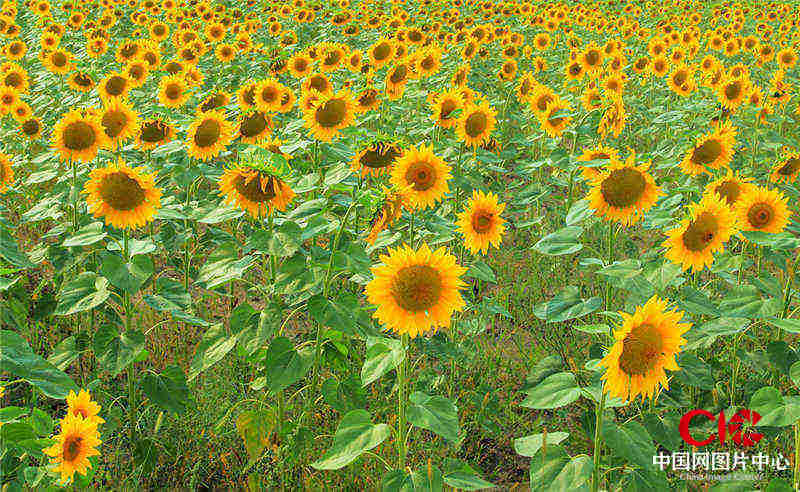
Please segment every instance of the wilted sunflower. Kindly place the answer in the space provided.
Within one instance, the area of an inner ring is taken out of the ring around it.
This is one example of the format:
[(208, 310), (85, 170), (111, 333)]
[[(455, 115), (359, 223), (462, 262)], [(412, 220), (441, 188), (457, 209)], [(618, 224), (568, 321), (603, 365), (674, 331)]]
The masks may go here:
[(668, 309), (666, 301), (654, 296), (643, 306), (637, 307), (633, 315), (621, 312), (623, 323), (614, 332), (615, 342), (607, 354), (598, 364), (607, 369), (602, 378), (605, 382), (604, 391), (611, 396), (630, 401), (641, 395), (642, 399), (654, 397), (660, 385), (668, 390), (668, 383), (665, 370), (680, 371), (676, 358), (686, 340), (681, 336), (692, 327), (687, 323), (681, 323), (683, 312)]
[(800, 152), (794, 151), (784, 157), (783, 161), (778, 163), (769, 177), (772, 182), (779, 182), (790, 183), (795, 181), (800, 173)]
[(53, 129), (52, 143), (62, 160), (89, 162), (96, 156), (99, 148), (105, 148), (109, 142), (98, 116), (75, 110), (71, 110), (62, 116)]
[(252, 144), (258, 144), (268, 137), (272, 131), (274, 124), (269, 114), (259, 111), (251, 111), (241, 115), (238, 127), (238, 136), (243, 143)]
[(639, 165), (635, 164), (635, 157), (632, 153), (624, 163), (615, 159), (611, 160), (606, 169), (593, 181), (587, 197), (590, 208), (594, 210), (596, 214), (610, 221), (618, 222), (624, 225), (629, 225), (638, 221), (656, 203), (661, 190), (656, 186), (654, 178), (648, 171), (650, 163), (646, 162)]
[(458, 214), (456, 225), (459, 231), (464, 237), (464, 242), (467, 248), (474, 254), (481, 253), (486, 254), (490, 246), (499, 247), (505, 228), (505, 221), (501, 216), (505, 208), (505, 204), (498, 203), (498, 196), (492, 193), (487, 193), (477, 190), (473, 190), (473, 194), (466, 206), (465, 210)]
[(115, 144), (119, 145), (135, 135), (138, 128), (138, 116), (130, 104), (119, 99), (104, 101), (103, 109), (98, 112), (101, 124), (107, 137), (109, 138), (111, 145)]
[(214, 158), (220, 154), (227, 146), (233, 138), (233, 127), (231, 123), (226, 120), (224, 114), (219, 110), (214, 110), (198, 114), (190, 126), (187, 133), (187, 144), (188, 148), (187, 152), (191, 157), (203, 161)]
[(165, 122), (159, 119), (151, 119), (142, 123), (136, 135), (136, 146), (141, 150), (151, 150), (162, 144), (169, 142), (174, 138), (175, 130)]
[(544, 112), (540, 114), (538, 118), (541, 125), (545, 132), (551, 137), (555, 138), (561, 136), (564, 130), (570, 123), (572, 118), (564, 114), (570, 109), (570, 105), (558, 96), (554, 96), (552, 100), (548, 103)]
[(82, 389), (76, 394), (72, 389), (68, 394), (66, 400), (68, 406), (67, 415), (75, 416), (79, 416), (86, 420), (97, 424), (101, 424), (105, 422), (99, 415), (101, 408), (99, 404), (92, 400), (90, 395), (86, 390)]
[(197, 113), (205, 112), (224, 107), (230, 103), (231, 98), (229, 94), (223, 91), (218, 90), (211, 93), (203, 100), (197, 108)]
[(727, 205), (731, 207), (738, 201), (740, 197), (750, 189), (753, 185), (749, 182), (750, 178), (744, 177), (728, 168), (726, 175), (709, 183), (706, 186), (706, 193), (713, 193), (724, 199)]
[(383, 141), (370, 144), (366, 146), (359, 152), (355, 156), (351, 162), (351, 168), (354, 172), (359, 173), (363, 176), (379, 176), (389, 173), (393, 167), (396, 159), (402, 155), (402, 151), (397, 144), (390, 142), (381, 142)]
[(258, 170), (244, 165), (239, 165), (226, 169), (220, 178), (219, 185), (220, 192), (225, 196), (225, 203), (234, 204), (255, 218), (261, 217), (268, 214), (272, 214), (274, 210), (285, 211), (287, 206), (293, 199), (295, 194), (287, 184), (276, 174)]
[(468, 146), (473, 147), (479, 146), (488, 140), (496, 125), (496, 111), (489, 106), (488, 102), (484, 101), (477, 104), (466, 104), (455, 126), (455, 131), (458, 138)]
[(442, 159), (434, 155), (432, 147), (423, 145), (418, 148), (413, 146), (406, 150), (403, 155), (395, 160), (395, 165), (392, 171), (390, 181), (397, 189), (408, 190), (405, 196), (408, 201), (408, 209), (422, 209), (430, 207), (443, 198), (444, 194), (449, 191), (448, 181), (451, 177), (450, 168)]
[(380, 232), (386, 229), (396, 220), (402, 215), (403, 203), (403, 193), (392, 188), (384, 186), (382, 188), (380, 206), (373, 216), (368, 233), (365, 240), (370, 245), (374, 244)]
[(50, 447), (43, 449), (44, 453), (51, 457), (51, 463), (55, 465), (54, 471), (61, 474), (61, 481), (65, 482), (72, 478), (76, 471), (82, 475), (86, 475), (87, 469), (92, 467), (89, 458), (100, 454), (97, 448), (101, 443), (97, 429), (97, 423), (79, 416), (69, 415), (60, 422), (60, 433), (55, 436), (55, 443)]
[(709, 169), (718, 169), (729, 164), (735, 151), (735, 139), (736, 131), (729, 123), (717, 124), (712, 131), (705, 135), (698, 136), (695, 145), (684, 157), (679, 166), (682, 171), (689, 175), (696, 175), (707, 173)]
[(754, 186), (750, 186), (742, 195), (734, 206), (734, 212), (739, 222), (739, 227), (745, 231), (758, 231), (777, 234), (783, 231), (788, 224), (791, 213), (788, 207), (788, 200), (780, 191)]
[(443, 128), (452, 128), (456, 126), (459, 120), (456, 116), (460, 110), (464, 110), (464, 104), (460, 92), (454, 89), (437, 95), (433, 99), (430, 104), (432, 113), (431, 117), (435, 123)]
[(11, 165), (11, 158), (6, 154), (0, 152), (0, 193), (5, 193), (14, 182), (14, 171)]
[(305, 126), (309, 128), (309, 133), (316, 138), (323, 141), (329, 142), (343, 129), (351, 125), (354, 120), (354, 104), (350, 92), (346, 90), (341, 90), (332, 95), (322, 94), (318, 100), (314, 103), (312, 108), (303, 108)]
[(158, 96), (159, 103), (166, 107), (173, 108), (178, 108), (185, 104), (188, 100), (190, 95), (189, 88), (184, 76), (181, 74), (163, 76), (159, 83)]
[(373, 316), (390, 329), (401, 335), (406, 334), (412, 338), (431, 330), (436, 330), (440, 327), (449, 327), (452, 313), (463, 308), (465, 303), (459, 291), (466, 286), (460, 278), (467, 270), (456, 263), (456, 258), (441, 248), (432, 252), (425, 243), (417, 251), (407, 245), (395, 249), (389, 248), (389, 254), (380, 256), (381, 264), (371, 268), (374, 279), (367, 284), (365, 291), (368, 302), (378, 307)]
[(667, 232), (667, 238), (663, 244), (667, 249), (664, 257), (686, 270), (691, 269), (698, 272), (711, 265), (714, 259), (713, 254), (722, 251), (725, 244), (736, 231), (736, 218), (724, 200), (716, 194), (705, 194), (699, 203), (693, 203), (688, 208), (689, 218), (683, 220), (679, 226)]
[(160, 205), (161, 190), (155, 186), (155, 173), (147, 173), (144, 167), (131, 168), (123, 160), (119, 159), (105, 167), (95, 169), (90, 172), (90, 178), (85, 185), (83, 193), (87, 195), (86, 199), (89, 212), (96, 217), (103, 217), (106, 224), (122, 229), (140, 227), (151, 221)]

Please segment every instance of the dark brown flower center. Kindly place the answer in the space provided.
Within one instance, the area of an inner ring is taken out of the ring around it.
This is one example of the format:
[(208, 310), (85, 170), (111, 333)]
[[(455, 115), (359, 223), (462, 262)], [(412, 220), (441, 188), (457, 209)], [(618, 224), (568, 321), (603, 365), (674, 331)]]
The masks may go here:
[(435, 169), (432, 164), (426, 161), (418, 161), (411, 164), (408, 168), (405, 174), (405, 178), (406, 182), (412, 185), (415, 191), (424, 191), (429, 189), (434, 186), (437, 177)]
[(617, 208), (624, 208), (636, 204), (644, 193), (646, 186), (646, 180), (640, 171), (632, 168), (625, 168), (615, 170), (601, 183), (601, 192), (605, 201), (610, 205)]
[(536, 101), (536, 108), (541, 112), (545, 111), (548, 105), (553, 99), (551, 95), (547, 94), (542, 94)]
[(53, 65), (60, 68), (66, 65), (67, 61), (67, 56), (63, 53), (59, 51), (54, 53), (51, 58)]
[(338, 126), (345, 119), (347, 110), (346, 103), (340, 99), (332, 99), (327, 101), (316, 109), (315, 116), (316, 121), (322, 128), (332, 128)]
[(391, 47), (388, 43), (384, 42), (375, 47), (373, 51), (374, 58), (378, 61), (384, 60), (390, 56), (391, 51)]
[(118, 211), (129, 211), (134, 209), (143, 203), (145, 199), (145, 191), (137, 181), (124, 172), (118, 171), (104, 177), (99, 187), (99, 193), (104, 203)]
[(328, 81), (325, 77), (321, 76), (315, 76), (310, 79), (309, 84), (310, 82), (310, 87), (322, 93), (328, 89), (329, 85)]
[(742, 87), (740, 81), (734, 81), (734, 82), (727, 84), (724, 89), (724, 93), (727, 100), (731, 101), (735, 100), (739, 98), (742, 92)]
[(280, 91), (277, 86), (269, 85), (263, 88), (260, 92), (260, 97), (262, 101), (268, 104), (273, 103), (277, 101), (280, 95)]
[(406, 80), (406, 78), (408, 71), (407, 67), (404, 63), (394, 68), (391, 77), (390, 75), (390, 80), (393, 84), (397, 84), (401, 83)]
[(397, 148), (393, 146), (388, 148), (381, 149), (377, 146), (373, 146), (373, 147), (365, 151), (359, 161), (364, 166), (369, 168), (378, 169), (384, 168), (392, 165), (395, 159), (401, 155)]
[(73, 462), (79, 455), (81, 451), (82, 447), (82, 437), (78, 436), (70, 436), (65, 439), (63, 446), (63, 460), (66, 462)]
[(465, 122), (465, 132), (470, 138), (475, 138), (481, 135), (486, 131), (488, 124), (488, 119), (486, 114), (481, 111), (472, 113), (468, 116)]
[(623, 340), (623, 348), (619, 360), (619, 366), (622, 371), (629, 376), (644, 375), (654, 368), (660, 355), (662, 355), (664, 342), (662, 336), (656, 327), (648, 323), (634, 327)]
[(166, 86), (165, 91), (165, 95), (167, 99), (171, 101), (175, 101), (179, 100), (183, 93), (182, 89), (180, 85), (176, 83), (171, 83)]
[(107, 136), (113, 139), (119, 136), (127, 127), (130, 121), (127, 113), (123, 111), (109, 110), (104, 113), (101, 122)]
[(264, 180), (258, 175), (248, 180), (248, 176), (239, 175), (234, 182), (235, 189), (243, 196), (252, 202), (261, 203), (268, 202), (276, 196), (274, 178), (270, 177)]
[(4, 84), (9, 87), (15, 88), (19, 88), (22, 84), (23, 80), (22, 76), (16, 72), (12, 72), (7, 74), (4, 80)]
[(125, 89), (127, 84), (127, 80), (121, 76), (116, 75), (109, 78), (105, 85), (106, 90), (110, 96), (118, 96), (123, 93)]
[(722, 183), (716, 187), (715, 192), (725, 199), (728, 205), (734, 204), (737, 200), (741, 192), (741, 188), (736, 181), (729, 180)]
[(763, 228), (771, 223), (775, 214), (773, 207), (769, 204), (764, 202), (760, 202), (752, 205), (748, 211), (747, 216), (749, 224), (757, 229)]
[(35, 135), (40, 131), (40, 125), (37, 119), (27, 119), (22, 125), (22, 129), (25, 134), (30, 136)]
[(716, 139), (712, 139), (706, 141), (699, 146), (694, 148), (691, 159), (692, 162), (699, 165), (709, 165), (715, 162), (722, 154), (723, 150), (721, 142)]
[(163, 123), (159, 121), (153, 121), (144, 124), (141, 131), (141, 140), (148, 143), (154, 143), (162, 141), (167, 137), (168, 127)]
[(94, 127), (83, 121), (76, 121), (67, 125), (63, 132), (63, 136), (64, 146), (71, 151), (81, 151), (90, 148), (96, 142), (96, 137)]
[(716, 217), (712, 214), (707, 212), (703, 212), (694, 220), (690, 223), (687, 229), (683, 234), (682, 241), (685, 248), (690, 251), (695, 252), (703, 251), (713, 240), (719, 229), (719, 225)]
[(220, 137), (222, 128), (219, 122), (212, 119), (206, 119), (197, 127), (194, 138), (194, 141), (197, 146), (203, 148), (209, 147), (217, 143)]
[(796, 173), (800, 167), (800, 158), (789, 158), (784, 164), (777, 172), (782, 175), (790, 176)]
[(438, 271), (428, 265), (415, 265), (402, 268), (395, 275), (390, 290), (393, 298), (402, 309), (415, 313), (425, 311), (436, 305), (442, 295), (442, 280)]
[(490, 231), (494, 221), (494, 215), (490, 212), (482, 211), (478, 211), (473, 214), (471, 222), (474, 232), (480, 234), (484, 234)]
[(587, 52), (585, 56), (585, 62), (590, 66), (595, 66), (599, 63), (600, 59), (600, 54), (598, 50), (591, 49)]
[(254, 137), (262, 134), (268, 127), (268, 122), (263, 112), (256, 112), (251, 115), (244, 117), (240, 125), (240, 133), (245, 137)]

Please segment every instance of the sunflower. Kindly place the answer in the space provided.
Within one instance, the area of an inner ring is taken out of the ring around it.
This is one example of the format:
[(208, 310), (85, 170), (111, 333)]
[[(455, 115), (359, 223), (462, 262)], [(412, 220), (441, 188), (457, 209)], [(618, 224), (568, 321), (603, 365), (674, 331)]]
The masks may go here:
[(718, 169), (729, 164), (735, 151), (735, 140), (736, 130), (728, 123), (716, 126), (710, 133), (697, 137), (696, 144), (684, 157), (679, 166), (682, 171), (689, 175), (696, 175), (707, 173), (709, 169)]
[(2, 85), (9, 87), (17, 91), (18, 93), (23, 94), (27, 92), (29, 87), (29, 78), (27, 73), (24, 68), (14, 63), (9, 63), (8, 65), (4, 64), (1, 71), (2, 75)]
[(287, 206), (296, 195), (287, 184), (276, 175), (242, 165), (226, 168), (218, 183), (220, 191), (224, 196), (225, 203), (234, 204), (255, 218), (261, 217), (267, 214), (272, 214), (274, 210), (285, 211)]
[(666, 75), (669, 69), (669, 63), (667, 59), (662, 55), (654, 57), (650, 66), (651, 70), (654, 75), (658, 77), (662, 77)]
[(131, 87), (130, 81), (128, 79), (124, 74), (115, 73), (111, 73), (98, 84), (97, 88), (101, 98), (102, 99), (106, 100), (114, 98), (122, 98), (126, 97)]
[(223, 91), (214, 91), (203, 100), (197, 108), (197, 113), (205, 112), (221, 108), (229, 104), (231, 99), (230, 95)]
[(338, 134), (340, 130), (349, 126), (353, 123), (355, 106), (349, 91), (341, 90), (332, 95), (322, 94), (312, 107), (303, 109), (305, 124), (309, 129), (309, 133), (316, 138), (323, 141), (329, 142)]
[(106, 224), (122, 229), (140, 227), (151, 221), (160, 205), (161, 190), (155, 186), (155, 173), (147, 173), (144, 167), (131, 168), (120, 158), (116, 163), (112, 162), (108, 166), (91, 170), (89, 181), (85, 184), (83, 193), (87, 195), (86, 199), (89, 212), (98, 218), (103, 217)]
[(41, 121), (35, 117), (31, 117), (21, 122), (20, 123), (20, 129), (23, 135), (28, 138), (33, 140), (41, 137), (42, 125)]
[(443, 198), (444, 194), (449, 191), (448, 181), (451, 177), (450, 168), (442, 159), (434, 155), (432, 147), (423, 145), (418, 148), (412, 146), (400, 157), (396, 159), (391, 175), (390, 181), (399, 190), (409, 190), (406, 194), (410, 209), (422, 209), (430, 207)]
[(489, 139), (492, 132), (496, 125), (496, 112), (489, 106), (488, 102), (485, 101), (478, 104), (467, 104), (457, 121), (455, 126), (455, 130), (457, 137), (468, 146), (473, 147), (479, 146)]
[(648, 171), (650, 163), (646, 162), (639, 165), (635, 164), (635, 157), (632, 153), (624, 163), (616, 159), (612, 159), (604, 171), (593, 181), (587, 197), (590, 208), (594, 210), (596, 214), (610, 221), (618, 222), (624, 225), (629, 225), (638, 221), (656, 202), (661, 190), (656, 186), (654, 178)]
[(589, 44), (579, 56), (578, 61), (586, 73), (594, 73), (600, 70), (603, 66), (604, 52), (594, 43)]
[(547, 105), (545, 111), (539, 114), (538, 118), (541, 125), (545, 132), (551, 137), (555, 138), (561, 136), (564, 130), (570, 123), (572, 119), (570, 116), (564, 116), (563, 113), (567, 112), (570, 108), (569, 104), (556, 95)]
[(717, 98), (721, 105), (731, 111), (735, 111), (747, 98), (751, 90), (749, 81), (745, 78), (729, 78), (720, 83), (717, 93)]
[(72, 59), (73, 55), (68, 51), (59, 48), (50, 52), (44, 57), (43, 62), (47, 70), (58, 75), (64, 75), (70, 72), (73, 68)]
[(300, 89), (304, 92), (308, 92), (313, 89), (320, 93), (320, 94), (329, 95), (333, 93), (333, 86), (329, 78), (325, 74), (318, 72), (314, 72), (307, 77), (303, 82)]
[(517, 98), (520, 103), (529, 103), (530, 97), (537, 86), (537, 82), (531, 72), (527, 72), (521, 77), (517, 86), (516, 93)]
[(258, 82), (254, 91), (256, 107), (262, 112), (277, 111), (281, 104), (281, 97), (285, 88), (277, 80), (270, 78)]
[(706, 193), (712, 193), (717, 195), (721, 198), (725, 200), (726, 204), (730, 207), (734, 206), (741, 196), (749, 190), (754, 185), (750, 182), (750, 178), (744, 177), (728, 168), (727, 174), (707, 184), (705, 190)]
[(5, 193), (8, 189), (14, 182), (14, 171), (11, 165), (11, 158), (6, 154), (0, 152), (0, 193)]
[(82, 71), (74, 71), (70, 76), (67, 81), (69, 86), (75, 90), (82, 92), (89, 92), (95, 87), (95, 83), (91, 76), (87, 73)]
[(440, 327), (449, 327), (451, 317), (454, 311), (463, 309), (465, 303), (459, 291), (466, 286), (460, 278), (467, 270), (458, 265), (454, 256), (446, 252), (444, 247), (432, 252), (425, 243), (417, 251), (407, 245), (395, 249), (389, 248), (389, 254), (379, 256), (382, 264), (372, 267), (373, 279), (367, 284), (365, 291), (368, 301), (378, 307), (373, 316), (390, 329), (401, 335), (407, 335), (413, 338), (431, 329), (435, 331)]
[(696, 86), (694, 78), (694, 72), (687, 64), (682, 63), (677, 65), (668, 78), (668, 84), (671, 90), (683, 97), (687, 97), (695, 90)]
[(97, 430), (97, 423), (79, 416), (69, 415), (60, 422), (60, 432), (55, 438), (55, 443), (42, 451), (51, 457), (51, 463), (56, 465), (54, 471), (61, 474), (61, 481), (65, 482), (72, 478), (76, 471), (85, 476), (88, 468), (92, 467), (89, 457), (99, 455), (97, 448), (101, 443)]
[(434, 97), (430, 103), (432, 113), (431, 117), (435, 123), (443, 128), (454, 128), (458, 123), (459, 119), (454, 117), (457, 112), (464, 109), (464, 104), (460, 92), (454, 89), (451, 89)]
[(227, 63), (233, 60), (236, 56), (236, 49), (234, 45), (223, 43), (218, 45), (215, 49), (215, 55), (220, 62)]
[(456, 225), (463, 236), (467, 248), (474, 254), (481, 253), (486, 254), (490, 246), (498, 247), (505, 229), (504, 220), (501, 215), (505, 208), (505, 204), (499, 204), (497, 196), (491, 192), (487, 194), (477, 190), (473, 190), (473, 194), (464, 211), (458, 214)]
[(90, 394), (85, 390), (81, 389), (77, 394), (71, 389), (66, 399), (68, 406), (67, 415), (72, 416), (79, 416), (86, 420), (97, 424), (101, 424), (105, 422), (99, 415), (101, 408), (99, 404), (92, 400)]
[(736, 217), (723, 199), (715, 194), (705, 194), (699, 203), (691, 204), (688, 209), (689, 218), (683, 220), (679, 226), (667, 232), (667, 238), (663, 244), (667, 248), (665, 258), (686, 270), (690, 268), (698, 272), (711, 265), (713, 261), (713, 254), (724, 250), (724, 245), (736, 231)]
[(188, 100), (190, 95), (188, 85), (184, 77), (180, 74), (164, 76), (160, 81), (157, 98), (159, 103), (166, 107), (173, 108), (178, 108), (185, 104)]
[(6, 86), (0, 86), (0, 114), (6, 114), (10, 113), (13, 107), (20, 102), (19, 94), (14, 88)]
[(62, 116), (53, 129), (52, 143), (63, 160), (89, 162), (96, 156), (99, 148), (105, 148), (109, 142), (98, 116), (84, 113), (76, 110), (71, 110)]
[(394, 58), (396, 48), (394, 42), (388, 38), (383, 38), (374, 43), (368, 50), (368, 54), (372, 65), (379, 68), (386, 64)]
[(385, 91), (388, 97), (392, 100), (398, 99), (409, 80), (411, 73), (411, 63), (405, 60), (401, 60), (388, 70), (385, 77)]
[(267, 138), (272, 131), (274, 124), (269, 114), (259, 111), (252, 111), (242, 115), (238, 127), (238, 136), (243, 143), (252, 144), (257, 144)]
[(381, 104), (380, 93), (372, 87), (367, 87), (359, 93), (356, 99), (355, 111), (358, 113), (363, 113), (378, 108)]
[(125, 66), (124, 74), (128, 79), (132, 88), (137, 88), (144, 85), (149, 75), (149, 65), (144, 59), (138, 59), (130, 62)]
[(786, 156), (773, 170), (770, 176), (770, 180), (773, 182), (779, 182), (790, 183), (795, 181), (800, 173), (800, 152), (794, 151)]
[(295, 53), (289, 60), (288, 64), (290, 73), (295, 77), (299, 79), (305, 77), (311, 73), (313, 61), (306, 53)]
[(791, 212), (788, 207), (788, 200), (780, 191), (754, 186), (750, 186), (742, 195), (734, 206), (734, 213), (738, 219), (740, 228), (746, 231), (758, 231), (777, 234), (783, 231), (789, 222)]
[(138, 115), (128, 103), (118, 99), (114, 99), (104, 102), (103, 108), (99, 113), (100, 121), (106, 135), (112, 144), (120, 144), (134, 136), (138, 127)]
[(202, 161), (208, 160), (213, 158), (223, 151), (233, 138), (233, 125), (225, 119), (224, 114), (219, 110), (213, 110), (207, 112), (199, 113), (190, 126), (187, 135), (188, 154), (192, 157)]
[(250, 81), (241, 85), (237, 92), (237, 101), (240, 107), (245, 110), (255, 109), (256, 105), (255, 93), (258, 83), (254, 81)]
[(353, 171), (360, 174), (364, 177), (369, 176), (379, 176), (390, 173), (395, 163), (396, 159), (402, 155), (402, 151), (397, 144), (389, 142), (376, 142), (366, 146), (359, 152), (355, 156), (350, 164)]
[(549, 103), (553, 101), (556, 96), (555, 92), (547, 86), (542, 84), (537, 84), (534, 88), (529, 100), (529, 104), (532, 110), (537, 117), (545, 112)]
[(676, 356), (687, 341), (681, 337), (692, 327), (687, 323), (681, 323), (683, 312), (668, 309), (666, 301), (654, 296), (643, 306), (637, 307), (633, 315), (621, 312), (622, 324), (614, 332), (614, 343), (607, 354), (598, 364), (607, 369), (602, 378), (605, 382), (604, 391), (611, 396), (628, 401), (640, 395), (644, 398), (653, 398), (661, 385), (668, 390), (668, 383), (665, 370), (677, 371), (681, 369), (677, 366)]
[(160, 145), (170, 141), (174, 138), (175, 130), (165, 122), (159, 119), (151, 119), (142, 123), (136, 136), (136, 146), (141, 150), (152, 150)]
[[(577, 161), (582, 162), (601, 160), (619, 160), (618, 151), (613, 148), (601, 145), (590, 149), (585, 149), (581, 155), (577, 157)], [(600, 176), (605, 165), (581, 166), (582, 175), (587, 181), (591, 181)]]
[(396, 220), (402, 215), (404, 193), (385, 186), (382, 189), (382, 195), (381, 204), (371, 223), (370, 228), (365, 240), (370, 245), (374, 244), (380, 232), (386, 229)]

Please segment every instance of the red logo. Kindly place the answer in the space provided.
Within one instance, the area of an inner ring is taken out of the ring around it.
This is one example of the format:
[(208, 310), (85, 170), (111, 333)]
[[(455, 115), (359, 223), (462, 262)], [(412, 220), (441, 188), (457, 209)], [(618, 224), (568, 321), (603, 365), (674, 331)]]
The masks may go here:
[[(679, 431), (681, 436), (686, 443), (698, 447), (706, 446), (717, 439), (723, 446), (728, 438), (732, 438), (733, 442), (741, 446), (753, 446), (762, 438), (764, 434), (753, 432), (742, 432), (743, 424), (756, 425), (762, 416), (755, 411), (744, 409), (739, 410), (728, 422), (723, 411), (716, 416), (711, 413), (702, 409), (695, 409), (683, 415), (679, 424)], [(717, 423), (717, 432), (712, 434), (703, 440), (694, 439), (689, 430), (689, 426), (692, 420), (699, 415)]]

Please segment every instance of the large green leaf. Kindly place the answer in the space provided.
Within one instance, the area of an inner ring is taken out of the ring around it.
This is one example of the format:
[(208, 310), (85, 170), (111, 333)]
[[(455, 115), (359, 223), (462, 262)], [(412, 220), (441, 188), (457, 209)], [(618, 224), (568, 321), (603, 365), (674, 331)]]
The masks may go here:
[(9, 374), (15, 377), (23, 379), (37, 388), (50, 398), (64, 399), (70, 390), (78, 391), (78, 387), (67, 375), (52, 364), (33, 352), (27, 341), (15, 332), (6, 330), (0, 330), (0, 368), (0, 372)]
[(381, 482), (381, 492), (439, 492), (443, 490), (444, 480), (441, 472), (436, 466), (432, 466), (426, 469), (414, 471), (410, 473), (404, 470), (393, 470), (387, 473), (383, 478)]
[(615, 262), (597, 271), (596, 273), (616, 279), (626, 279), (634, 277), (641, 273), (642, 269), (641, 261), (634, 259), (627, 259), (625, 260), (615, 261)]
[(248, 247), (271, 256), (280, 257), (286, 257), (293, 256), (299, 249), (302, 243), (302, 229), (294, 222), (286, 221), (278, 227), (270, 234), (268, 230), (260, 229), (253, 231), (247, 243)]
[(582, 317), (595, 311), (601, 307), (603, 300), (599, 297), (595, 297), (588, 299), (582, 299), (578, 288), (574, 286), (568, 286), (553, 298), (552, 300), (536, 305), (533, 310), (534, 314), (539, 318), (551, 322), (559, 322)]
[(570, 254), (580, 251), (584, 245), (578, 241), (584, 229), (579, 226), (567, 226), (542, 238), (534, 245), (534, 249), (543, 254), (554, 256)]
[(132, 330), (126, 333), (120, 333), (112, 324), (103, 324), (95, 333), (93, 341), (93, 349), (100, 365), (115, 376), (123, 370), (136, 359), (145, 348), (146, 341), (143, 332)]
[(103, 222), (93, 222), (79, 229), (77, 233), (66, 239), (61, 246), (68, 247), (85, 246), (94, 244), (101, 241), (107, 237), (107, 233), (103, 231)]
[(148, 255), (137, 256), (126, 262), (124, 258), (116, 254), (110, 253), (104, 253), (102, 257), (101, 271), (102, 275), (106, 277), (112, 285), (132, 295), (137, 294), (144, 284), (154, 273), (154, 266), (152, 261)]
[(602, 432), (603, 440), (614, 452), (618, 456), (623, 458), (629, 463), (634, 464), (646, 469), (653, 469), (653, 456), (657, 453), (653, 444), (652, 439), (644, 426), (638, 422), (632, 421), (619, 425), (611, 420), (607, 420), (603, 422)]
[(147, 397), (162, 409), (177, 415), (184, 413), (190, 402), (190, 391), (187, 385), (185, 374), (181, 368), (175, 365), (171, 365), (166, 367), (162, 374), (157, 375), (150, 373), (146, 374), (141, 383), (142, 390)]
[(781, 308), (781, 300), (774, 298), (762, 299), (761, 295), (756, 287), (751, 285), (733, 287), (726, 297), (722, 301), (719, 307), (720, 311), (731, 317), (766, 318), (773, 316), (779, 312)]
[(332, 470), (339, 469), (354, 461), (363, 453), (381, 444), (390, 434), (390, 428), (385, 424), (373, 424), (369, 412), (359, 409), (347, 413), (342, 419), (335, 433), (332, 446), (319, 460), (310, 465), (316, 469), (323, 470)]
[(445, 484), (458, 490), (475, 491), (495, 487), (495, 485), (483, 479), (478, 472), (467, 464), (459, 460), (447, 459), (443, 476)]
[(295, 350), (293, 342), (286, 337), (276, 337), (270, 344), (266, 354), (264, 364), (266, 383), (266, 387), (273, 391), (279, 391), (299, 381), (308, 371), (313, 363), (313, 348), (309, 347), (299, 351)]
[(538, 409), (551, 409), (561, 407), (569, 404), (577, 400), (581, 394), (574, 375), (570, 372), (562, 372), (549, 376), (533, 388), (527, 391), (527, 396), (520, 405), (527, 408)]
[(457, 407), (447, 398), (440, 396), (430, 396), (420, 392), (414, 392), (409, 396), (408, 420), (412, 425), (429, 430), (454, 443), (458, 441), (459, 427)]
[(559, 444), (566, 439), (569, 435), (567, 432), (554, 432), (545, 434), (539, 433), (515, 439), (513, 445), (517, 454), (528, 457), (532, 457), (537, 453), (544, 443), (546, 436), (546, 442), (547, 446)]
[(800, 417), (800, 397), (784, 397), (779, 390), (773, 387), (762, 387), (752, 395), (749, 408), (759, 413), (762, 417), (757, 425), (766, 426), (783, 427), (793, 425)]
[(277, 425), (275, 414), (270, 408), (266, 410), (255, 410), (243, 412), (237, 417), (236, 426), (238, 432), (244, 443), (247, 454), (252, 462), (258, 458), (269, 443), (269, 437)]
[(4, 227), (0, 227), (0, 257), (8, 261), (11, 265), (23, 268), (29, 268), (34, 266), (26, 254), (21, 251), (16, 240), (8, 230)]
[(58, 304), (54, 314), (64, 316), (88, 310), (96, 307), (102, 304), (111, 295), (108, 289), (109, 281), (104, 277), (100, 276), (93, 272), (83, 272), (70, 282), (63, 286), (58, 295)]
[(367, 337), (367, 347), (365, 360), (361, 372), (362, 385), (366, 386), (379, 378), (387, 372), (398, 367), (406, 355), (401, 343), (399, 340), (381, 337)]
[(789, 333), (800, 334), (800, 319), (785, 319), (769, 318), (765, 320), (770, 324)]
[(196, 348), (194, 357), (190, 365), (188, 376), (188, 380), (191, 381), (204, 371), (222, 359), (236, 344), (238, 338), (237, 334), (228, 335), (221, 323), (213, 325), (207, 329), (200, 342)]

